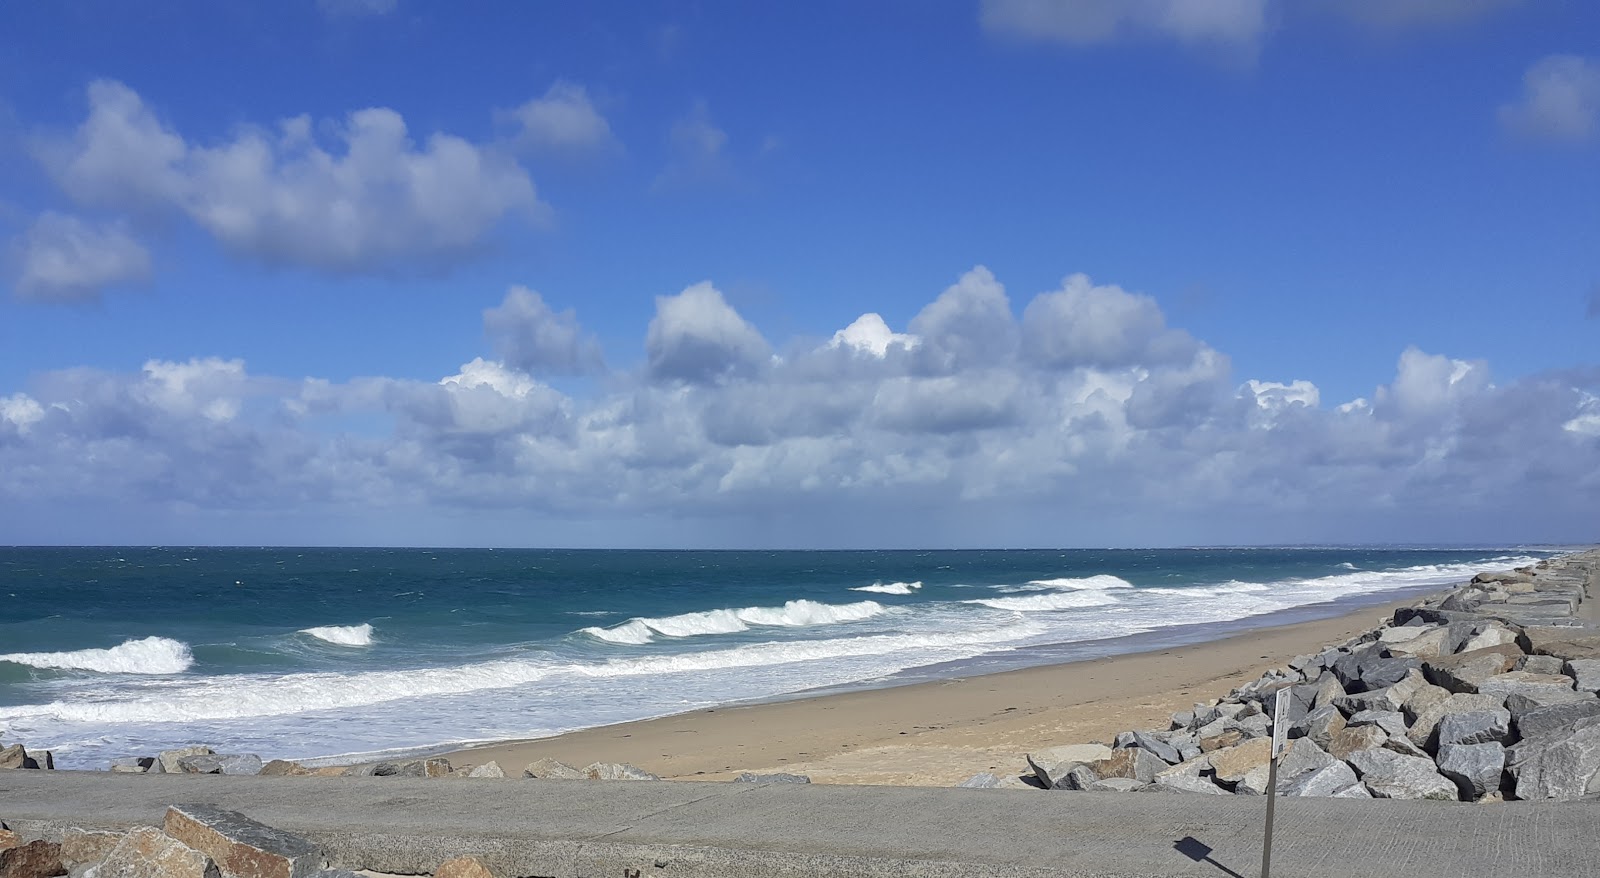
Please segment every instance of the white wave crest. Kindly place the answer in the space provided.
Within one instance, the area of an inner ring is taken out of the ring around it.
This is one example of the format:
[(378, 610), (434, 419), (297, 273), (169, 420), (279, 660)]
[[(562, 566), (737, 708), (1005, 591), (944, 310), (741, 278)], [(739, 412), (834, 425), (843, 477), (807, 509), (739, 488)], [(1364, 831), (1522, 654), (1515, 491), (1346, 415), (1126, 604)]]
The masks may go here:
[(1231, 581), (1220, 585), (1176, 587), (1160, 587), (1143, 589), (1141, 593), (1189, 597), (1200, 597), (1267, 592), (1272, 590), (1271, 585), (1238, 581)]
[(767, 667), (838, 658), (884, 656), (906, 652), (916, 657), (905, 665), (988, 652), (1042, 633), (1046, 629), (1026, 621), (945, 634), (886, 634), (819, 640), (769, 642), (693, 653), (582, 663), (557, 663), (547, 657), (496, 661), (443, 668), (341, 674), (326, 672), (291, 674), (273, 677), (244, 675), (186, 678), (181, 685), (152, 686), (112, 700), (92, 701), (79, 700), (0, 707), (0, 720), (87, 722), (104, 723), (187, 722), (290, 715), (310, 711), (351, 708), (391, 701), (515, 687), (549, 679), (603, 679)]
[(721, 609), (656, 618), (636, 618), (609, 628), (585, 627), (581, 632), (608, 642), (626, 644), (641, 644), (649, 642), (655, 634), (671, 637), (685, 637), (746, 631), (751, 625), (789, 627), (799, 627), (861, 621), (886, 611), (882, 605), (870, 600), (837, 605), (805, 600), (793, 600), (780, 607), (750, 607), (738, 609)]
[(1020, 612), (1036, 612), (1094, 607), (1118, 603), (1118, 599), (1112, 595), (1093, 591), (1079, 591), (1012, 597), (968, 600), (961, 603), (980, 605), (996, 609)]
[(909, 595), (914, 591), (922, 588), (922, 581), (914, 582), (895, 582), (887, 583), (877, 582), (870, 585), (851, 588), (855, 591), (897, 595)]
[(43, 669), (86, 670), (100, 673), (121, 674), (174, 674), (183, 672), (193, 665), (193, 659), (189, 646), (183, 642), (167, 638), (154, 636), (141, 639), (130, 639), (115, 647), (100, 649), (88, 649), (64, 652), (0, 654), (0, 661), (17, 663)]
[(1028, 585), (1054, 589), (1091, 590), (1100, 590), (1116, 588), (1133, 588), (1131, 583), (1119, 577), (1108, 574), (1098, 574), (1093, 576), (1078, 578), (1059, 578), (1028, 581)]
[(373, 643), (373, 627), (369, 622), (358, 625), (348, 626), (322, 626), (303, 629), (299, 632), (332, 644), (347, 646), (367, 646)]

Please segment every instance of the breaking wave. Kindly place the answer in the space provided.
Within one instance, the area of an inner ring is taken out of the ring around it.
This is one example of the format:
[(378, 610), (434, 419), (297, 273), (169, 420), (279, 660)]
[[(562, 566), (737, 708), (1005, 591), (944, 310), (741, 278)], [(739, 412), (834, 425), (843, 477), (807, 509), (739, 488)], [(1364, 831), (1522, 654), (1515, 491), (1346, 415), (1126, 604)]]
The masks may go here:
[(1082, 591), (1012, 597), (966, 600), (961, 603), (981, 605), (995, 609), (1019, 612), (1035, 612), (1095, 607), (1118, 603), (1118, 598), (1102, 592)]
[(1131, 582), (1111, 574), (1098, 574), (1093, 576), (1072, 578), (1057, 578), (1029, 581), (1021, 585), (1009, 585), (997, 586), (995, 590), (1005, 592), (1023, 592), (1065, 590), (1081, 591), (1123, 588), (1134, 588)]
[(858, 621), (873, 617), (885, 611), (883, 605), (871, 600), (847, 604), (833, 605), (807, 600), (793, 600), (780, 607), (750, 607), (739, 609), (721, 609), (657, 618), (636, 618), (609, 628), (587, 627), (580, 631), (603, 641), (621, 644), (642, 644), (650, 642), (657, 634), (670, 637), (685, 637), (746, 631), (751, 625), (766, 626), (799, 627)]
[(0, 660), (44, 669), (81, 670), (112, 674), (136, 674), (159, 675), (181, 673), (191, 667), (194, 661), (189, 646), (183, 642), (167, 638), (154, 636), (141, 639), (130, 639), (115, 647), (61, 652), (0, 654)]
[(358, 625), (348, 626), (322, 626), (303, 629), (299, 632), (329, 643), (344, 646), (367, 646), (373, 643), (373, 627), (369, 622)]
[(908, 595), (922, 588), (922, 582), (894, 582), (888, 583), (876, 582), (870, 585), (851, 588), (854, 591), (898, 595)]

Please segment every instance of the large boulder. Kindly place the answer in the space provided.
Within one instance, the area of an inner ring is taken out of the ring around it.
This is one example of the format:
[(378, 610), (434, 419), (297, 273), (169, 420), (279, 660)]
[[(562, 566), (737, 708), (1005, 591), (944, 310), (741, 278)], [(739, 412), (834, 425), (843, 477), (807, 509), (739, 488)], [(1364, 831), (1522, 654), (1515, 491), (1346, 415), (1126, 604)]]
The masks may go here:
[(1479, 683), (1477, 687), (1479, 694), (1491, 695), (1504, 699), (1513, 694), (1536, 695), (1540, 693), (1556, 693), (1574, 691), (1574, 680), (1561, 674), (1540, 674), (1518, 671), (1513, 671), (1491, 677)]
[(434, 758), (381, 762), (374, 765), (371, 772), (372, 776), (389, 777), (441, 778), (450, 774), (453, 768), (448, 760), (439, 756)]
[(1578, 720), (1561, 732), (1537, 739), (1520, 742), (1507, 752), (1507, 768), (1514, 780), (1514, 795), (1520, 799), (1543, 799), (1574, 800), (1600, 791), (1600, 716)]
[(1170, 766), (1168, 762), (1141, 748), (1133, 747), (1113, 750), (1110, 756), (1089, 765), (1101, 780), (1115, 777), (1135, 779), (1143, 783), (1152, 782), (1157, 774)]
[(1407, 756), (1382, 748), (1356, 751), (1349, 756), (1348, 762), (1374, 797), (1402, 799), (1431, 799), (1453, 801), (1459, 799), (1455, 783), (1440, 774), (1430, 759)]
[[(1524, 710), (1511, 710), (1513, 725), (1518, 737), (1525, 740), (1544, 738), (1562, 731), (1581, 720), (1600, 715), (1600, 698), (1532, 707)], [(1514, 696), (1510, 701), (1519, 700)]]
[(1448, 714), (1480, 710), (1495, 710), (1503, 707), (1503, 700), (1491, 695), (1456, 693), (1447, 696), (1413, 715), (1408, 735), (1409, 740), (1417, 746), (1430, 751), (1436, 749), (1438, 723)]
[(1225, 748), (1211, 752), (1209, 756), (1214, 774), (1218, 782), (1231, 785), (1241, 781), (1249, 771), (1265, 764), (1270, 760), (1271, 742), (1269, 738), (1256, 738)]
[(1600, 659), (1578, 659), (1565, 661), (1563, 673), (1575, 679), (1575, 689), (1587, 692), (1600, 692)]
[(1148, 789), (1159, 791), (1197, 793), (1215, 795), (1228, 795), (1227, 791), (1220, 788), (1213, 781), (1197, 775), (1179, 774), (1164, 774), (1157, 777), (1153, 783)]
[(502, 779), (507, 776), (497, 761), (492, 760), (481, 765), (475, 766), (467, 773), (466, 777), (471, 778), (483, 778)]
[(1319, 747), (1326, 748), (1329, 744), (1333, 735), (1345, 727), (1346, 721), (1343, 714), (1336, 706), (1329, 704), (1314, 709), (1288, 730), (1288, 737), (1292, 739), (1305, 739), (1315, 742)]
[(1456, 693), (1476, 693), (1481, 682), (1495, 676), (1512, 670), (1517, 660), (1523, 656), (1521, 649), (1513, 645), (1499, 645), (1426, 660), (1422, 665), (1422, 672), (1430, 683)]
[(124, 832), (68, 827), (63, 830), (60, 852), (61, 862), (70, 875), (81, 876), (88, 867), (97, 865), (106, 859), (124, 837)]
[(206, 755), (214, 755), (214, 750), (207, 746), (199, 745), (172, 749), (159, 752), (154, 763), (149, 769), (150, 773), (184, 773), (179, 763), (183, 759), (187, 757)]
[(0, 769), (9, 770), (19, 770), (25, 768), (28, 757), (25, 747), (19, 743), (0, 748)]
[(522, 776), (526, 778), (568, 780), (575, 780), (588, 779), (581, 769), (551, 758), (542, 758), (527, 765)]
[(42, 839), (0, 850), (0, 875), (4, 878), (47, 878), (64, 874), (66, 870), (60, 858), (60, 844)]
[[(1411, 638), (1387, 644), (1386, 651), (1390, 657), (1423, 659), (1436, 657), (1450, 652), (1451, 631), (1447, 625), (1422, 630), (1420, 634)], [(1387, 629), (1392, 632), (1406, 629)]]
[(303, 838), (256, 822), (239, 813), (207, 805), (172, 805), (165, 815), (164, 828), (166, 835), (205, 855), (217, 864), (223, 878), (305, 878), (327, 867), (320, 848)]
[(611, 780), (652, 781), (662, 779), (657, 775), (626, 763), (611, 763), (595, 762), (585, 767), (583, 771), (587, 778), (593, 780)]
[(1329, 797), (1353, 785), (1359, 785), (1359, 780), (1355, 772), (1349, 765), (1341, 761), (1331, 761), (1329, 764), (1319, 769), (1302, 774), (1280, 790), (1282, 795), (1302, 797)]
[(1056, 788), (1057, 782), (1075, 766), (1089, 764), (1108, 757), (1113, 753), (1112, 748), (1096, 743), (1053, 747), (1025, 754), (1025, 759), (1030, 769), (1046, 789)]
[(1088, 790), (1098, 792), (1129, 792), (1143, 789), (1151, 784), (1133, 778), (1121, 777), (1111, 777), (1097, 781), (1089, 786)]
[(1352, 726), (1369, 725), (1376, 725), (1392, 737), (1406, 735), (1407, 727), (1403, 713), (1396, 711), (1384, 711), (1370, 710), (1357, 713), (1350, 717), (1347, 724)]
[(1490, 710), (1478, 710), (1447, 714), (1441, 718), (1436, 735), (1439, 748), (1447, 745), (1467, 745), (1493, 742), (1504, 743), (1510, 735), (1511, 717), (1510, 712), (1502, 707)]
[(1459, 653), (1464, 653), (1491, 647), (1516, 644), (1517, 640), (1516, 633), (1498, 624), (1491, 624), (1486, 626), (1480, 631), (1465, 639), (1459, 647), (1453, 651)]
[(1552, 655), (1567, 660), (1593, 659), (1600, 658), (1600, 624), (1579, 626), (1524, 626), (1518, 638), (1518, 645), (1525, 651), (1531, 654)]
[(1513, 669), (1534, 674), (1553, 675), (1559, 675), (1564, 674), (1569, 663), (1564, 660), (1554, 656), (1540, 655), (1525, 655), (1517, 661)]
[(1114, 744), (1115, 748), (1137, 747), (1149, 751), (1169, 764), (1175, 764), (1184, 760), (1177, 749), (1165, 740), (1148, 731), (1131, 731), (1117, 735)]
[(1440, 773), (1457, 784), (1459, 795), (1463, 800), (1472, 801), (1499, 790), (1506, 754), (1505, 750), (1499, 742), (1460, 744), (1441, 744), (1436, 765)]
[(100, 865), (93, 867), (92, 874), (99, 878), (221, 878), (218, 867), (211, 857), (153, 827), (141, 826), (128, 831)]
[(1359, 751), (1382, 747), (1388, 739), (1388, 735), (1376, 725), (1348, 726), (1332, 737), (1327, 752), (1337, 759), (1348, 760), (1352, 754)]

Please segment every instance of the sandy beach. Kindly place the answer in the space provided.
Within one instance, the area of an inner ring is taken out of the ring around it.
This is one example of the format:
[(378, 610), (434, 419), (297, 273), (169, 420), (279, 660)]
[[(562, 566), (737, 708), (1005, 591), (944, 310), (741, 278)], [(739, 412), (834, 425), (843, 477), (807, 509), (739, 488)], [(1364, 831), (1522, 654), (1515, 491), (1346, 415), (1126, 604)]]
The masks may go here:
[(495, 761), (515, 775), (530, 761), (550, 757), (580, 766), (595, 761), (625, 761), (670, 779), (725, 780), (745, 771), (801, 773), (817, 783), (950, 786), (982, 771), (1014, 776), (1024, 771), (1023, 753), (1047, 746), (1097, 740), (1109, 742), (1116, 733), (1129, 728), (1166, 727), (1170, 713), (1219, 696), (1299, 654), (1316, 651), (1376, 627), (1398, 607), (1416, 604), (1419, 594), (1402, 600), (1364, 607), (1333, 618), (1255, 629), (1207, 643), (970, 677), (744, 706), (700, 710), (668, 717), (589, 729), (544, 739), (498, 743), (445, 754), (455, 766)]

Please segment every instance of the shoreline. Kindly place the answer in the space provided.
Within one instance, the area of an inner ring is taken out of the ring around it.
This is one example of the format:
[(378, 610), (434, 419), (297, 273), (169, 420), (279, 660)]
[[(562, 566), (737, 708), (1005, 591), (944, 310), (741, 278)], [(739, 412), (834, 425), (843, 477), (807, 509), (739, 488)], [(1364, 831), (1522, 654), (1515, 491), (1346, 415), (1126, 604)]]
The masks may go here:
[[(1171, 713), (1217, 697), (1294, 657), (1360, 636), (1403, 607), (1459, 587), (1460, 583), (1413, 588), (1382, 603), (1362, 602), (1341, 613), (1259, 626), (1228, 623), (1235, 632), (1220, 638), (1173, 645), (1170, 639), (1147, 649), (984, 673), (875, 686), (829, 687), (758, 702), (697, 709), (667, 716), (583, 729), (545, 738), (506, 740), (434, 752), (457, 766), (497, 762), (508, 775), (519, 776), (527, 763), (548, 758), (579, 765), (595, 762), (627, 762), (671, 780), (729, 780), (742, 772), (806, 774), (816, 783), (949, 787), (983, 771), (1014, 775), (1026, 752), (1068, 742), (1110, 739), (1127, 728), (1165, 727)], [(1276, 617), (1313, 613), (1331, 603), (1284, 609)], [(1071, 644), (1079, 650), (1106, 649), (1111, 640)], [(1150, 639), (1147, 634), (1114, 640)]]

